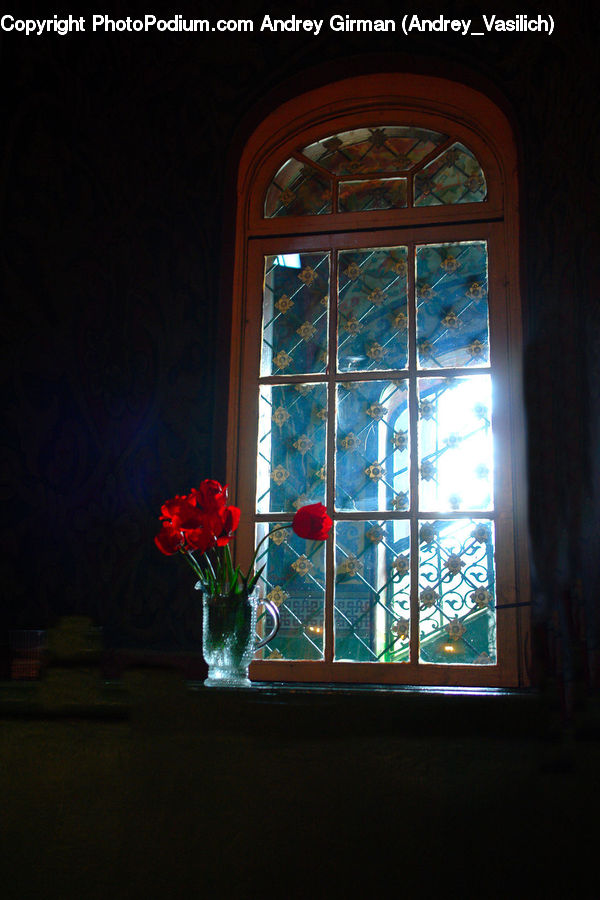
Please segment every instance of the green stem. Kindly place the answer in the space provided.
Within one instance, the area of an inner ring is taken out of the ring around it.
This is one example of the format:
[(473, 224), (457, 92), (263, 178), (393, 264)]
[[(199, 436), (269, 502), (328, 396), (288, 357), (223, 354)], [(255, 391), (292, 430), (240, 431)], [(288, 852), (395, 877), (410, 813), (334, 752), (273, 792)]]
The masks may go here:
[(217, 580), (214, 568), (207, 551), (203, 554), (208, 566), (208, 567), (215, 582), (215, 584)]
[(186, 551), (182, 548), (179, 548), (179, 551), (193, 570), (200, 580), (203, 580), (203, 574), (202, 570), (200, 566), (194, 557), (191, 551)]

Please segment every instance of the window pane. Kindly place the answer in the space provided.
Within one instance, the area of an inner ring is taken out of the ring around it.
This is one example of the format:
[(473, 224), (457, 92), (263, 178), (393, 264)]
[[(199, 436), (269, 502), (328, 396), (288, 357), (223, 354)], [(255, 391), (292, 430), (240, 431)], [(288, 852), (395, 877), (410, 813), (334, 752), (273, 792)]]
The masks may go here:
[(406, 171), (423, 159), (445, 140), (446, 136), (439, 133), (418, 128), (403, 126), (384, 126), (371, 128), (360, 128), (330, 136), (304, 148), (302, 152), (309, 159), (318, 162), (320, 166), (337, 175), (350, 175), (360, 173)]
[(488, 520), (463, 520), (442, 520), (422, 523), (419, 532), (419, 590), (420, 658), (422, 662), (446, 664), (493, 664), (496, 660), (495, 629), (496, 624), (495, 609), (494, 538), (493, 523)]
[(417, 334), (419, 362), (421, 368), (451, 367), (487, 364), (489, 358), (487, 284), (487, 245), (484, 240), (451, 244), (430, 244), (417, 247), (416, 254)]
[[(260, 651), (257, 658), (268, 659), (320, 659), (323, 655), (324, 625), (324, 576), (325, 542), (309, 541), (300, 538), (290, 529), (275, 531), (260, 548), (256, 566), (266, 566), (259, 581), (262, 596), (278, 606), (281, 619), (281, 626), (275, 638)], [(261, 636), (270, 628), (271, 617), (259, 608), (258, 631)], [(257, 545), (264, 536), (275, 527), (275, 523), (258, 523), (256, 534)]]
[(376, 179), (342, 182), (339, 187), (338, 212), (352, 212), (368, 210), (378, 210), (396, 208), (403, 208), (407, 206), (407, 181), (403, 178), (390, 178), (386, 179)]
[(266, 257), (263, 300), (263, 336), (261, 370), (261, 376), (315, 373), (324, 372), (327, 364), (327, 334), (329, 283), (329, 253), (318, 252)]
[(340, 252), (338, 258), (338, 366), (340, 371), (404, 369), (407, 363), (407, 247), (393, 247), (377, 249), (365, 249)]
[(348, 511), (377, 510), (407, 510), (409, 506), (409, 461), (408, 382), (404, 379), (391, 381), (347, 382), (338, 385), (337, 395), (336, 474), (336, 509)]
[(484, 174), (477, 160), (469, 150), (459, 143), (454, 143), (452, 147), (425, 167), (422, 172), (415, 176), (414, 188), (415, 206), (427, 206), (473, 202), (481, 202), (485, 200), (487, 192)]
[(321, 214), (331, 212), (331, 185), (329, 179), (310, 166), (302, 163), (295, 159), (289, 159), (278, 172), (268, 189), (265, 202), (265, 218), (293, 215), (300, 215)]
[(448, 511), (461, 509), (472, 510), (487, 510), (493, 507), (493, 452), (491, 422), (491, 377), (486, 375), (477, 375), (466, 378), (419, 378), (419, 505), (422, 510)]
[(341, 522), (336, 525), (336, 570), (334, 619), (335, 631), (335, 659), (357, 661), (408, 661), (410, 628), (410, 568), (409, 521), (363, 522)]
[(325, 384), (294, 384), (290, 385), (265, 385), (260, 388), (259, 405), (259, 427), (257, 465), (257, 509), (259, 513), (296, 511), (300, 506), (316, 502), (325, 502), (325, 461), (327, 409), (327, 389)]

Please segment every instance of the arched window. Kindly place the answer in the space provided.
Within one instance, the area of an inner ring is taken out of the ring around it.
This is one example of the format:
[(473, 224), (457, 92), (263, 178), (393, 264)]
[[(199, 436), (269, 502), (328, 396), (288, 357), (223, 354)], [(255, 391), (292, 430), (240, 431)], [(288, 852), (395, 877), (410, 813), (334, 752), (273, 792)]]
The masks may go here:
[(524, 663), (527, 588), (524, 534), (516, 154), (510, 125), (498, 107), (476, 90), (437, 78), (386, 75), (346, 80), (304, 95), (274, 111), (249, 138), (240, 167), (227, 477), (244, 515), (238, 538), (240, 560), (248, 562), (255, 544), (274, 524), (289, 521), (299, 506), (324, 502), (336, 526), (325, 546), (279, 530), (263, 547), (261, 592), (279, 605), (283, 624), (278, 635), (252, 665), (251, 675), (258, 680), (439, 684), (514, 685), (528, 683)]

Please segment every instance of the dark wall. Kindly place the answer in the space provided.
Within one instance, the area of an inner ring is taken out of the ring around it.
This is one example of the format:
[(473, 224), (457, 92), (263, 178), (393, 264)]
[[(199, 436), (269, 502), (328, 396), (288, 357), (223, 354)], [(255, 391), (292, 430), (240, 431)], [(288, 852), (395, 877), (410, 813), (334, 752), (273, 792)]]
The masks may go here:
[[(2, 433), (2, 627), (44, 627), (67, 613), (88, 614), (104, 627), (109, 644), (181, 650), (196, 646), (198, 621), (189, 572), (156, 552), (152, 540), (161, 501), (209, 476), (223, 477), (222, 389), (228, 348), (219, 337), (226, 331), (231, 240), (232, 162), (250, 127), (275, 102), (332, 79), (376, 70), (419, 71), (467, 79), (503, 100), (519, 134), (521, 158), (529, 457), (532, 537), (537, 578), (536, 621), (558, 625), (563, 655), (590, 631), (597, 597), (598, 431), (598, 244), (597, 240), (598, 54), (590, 18), (565, 3), (552, 5), (556, 32), (550, 37), (533, 33), (464, 38), (454, 35), (351, 34), (221, 35), (80, 35), (27, 38), (14, 34), (2, 36), (3, 129), (2, 162), (2, 399), (5, 423)], [(466, 3), (421, 4), (420, 15), (470, 15)], [(382, 3), (360, 15), (399, 17), (397, 4)], [(248, 7), (232, 4), (215, 15), (250, 16)], [(309, 3), (301, 14), (328, 18), (330, 11)], [(499, 3), (489, 12), (515, 14)]]

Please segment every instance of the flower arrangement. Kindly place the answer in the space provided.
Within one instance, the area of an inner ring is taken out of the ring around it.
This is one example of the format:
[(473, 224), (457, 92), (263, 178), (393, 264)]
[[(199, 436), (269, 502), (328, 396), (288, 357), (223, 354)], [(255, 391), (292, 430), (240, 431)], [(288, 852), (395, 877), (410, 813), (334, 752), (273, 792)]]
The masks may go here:
[(229, 545), (239, 524), (241, 512), (239, 508), (228, 504), (227, 487), (214, 480), (205, 479), (198, 488), (193, 488), (188, 495), (174, 497), (161, 505), (161, 528), (155, 539), (156, 546), (165, 555), (181, 554), (194, 571), (203, 590), (210, 596), (221, 596), (233, 599), (250, 595), (264, 568), (253, 571), (259, 548), (269, 536), (277, 531), (291, 528), (300, 538), (326, 541), (333, 523), (324, 506), (319, 503), (307, 505), (298, 509), (291, 523), (275, 526), (257, 545), (248, 571), (245, 575), (238, 566), (234, 568)]

